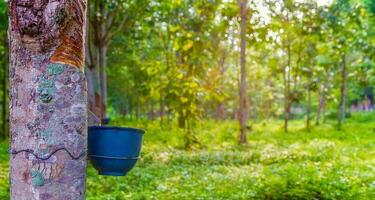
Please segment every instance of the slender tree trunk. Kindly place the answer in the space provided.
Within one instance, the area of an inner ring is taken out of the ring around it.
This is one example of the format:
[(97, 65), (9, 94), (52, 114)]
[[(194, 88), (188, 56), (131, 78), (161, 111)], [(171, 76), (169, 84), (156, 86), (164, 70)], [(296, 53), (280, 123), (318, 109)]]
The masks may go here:
[(106, 23), (105, 2), (103, 1), (93, 1), (92, 3), (96, 5), (90, 8), (95, 8), (92, 12), (99, 15), (94, 17), (90, 26), (87, 30), (88, 31), (87, 35), (86, 56), (91, 59), (87, 59), (86, 63), (88, 63), (88, 70), (86, 73), (88, 84), (88, 99), (89, 109), (95, 117), (99, 119), (99, 123), (103, 123), (106, 116), (107, 85), (106, 76), (106, 62), (107, 44), (105, 40), (105, 36), (107, 35)]
[(85, 76), (83, 72), (84, 50), (84, 35), (86, 4), (86, 0), (62, 1), (41, 1), (27, 0), (17, 1), (9, 1), (10, 15), (9, 37), (10, 45), (10, 113), (11, 133), (10, 184), (12, 200), (40, 200), (44, 199), (65, 200), (85, 200), (87, 125), (87, 101)]
[(88, 100), (89, 120), (89, 125), (97, 125), (101, 123), (101, 117), (100, 119), (101, 113), (101, 108), (100, 91), (100, 87), (98, 82), (99, 80), (99, 74), (97, 68), (98, 67), (93, 66), (91, 67), (87, 67), (85, 73), (87, 81), (88, 93)]
[(225, 106), (224, 102), (220, 102), (217, 108), (216, 109), (216, 114), (215, 118), (217, 119), (224, 120), (225, 118)]
[(323, 100), (324, 98), (322, 93), (320, 90), (319, 95), (319, 102), (316, 116), (316, 120), (315, 124), (318, 125), (320, 125), (321, 114), (323, 105)]
[(160, 91), (160, 95), (159, 106), (160, 108), (159, 109), (160, 125), (162, 128), (164, 121), (164, 116), (165, 108), (164, 110), (165, 106), (164, 103), (163, 92)]
[(290, 96), (290, 80), (291, 62), (291, 53), (290, 44), (288, 44), (287, 51), (288, 56), (287, 65), (285, 69), (284, 70), (284, 132), (288, 132), (288, 127), (290, 112), (291, 107)]
[(288, 132), (288, 126), (289, 114), (288, 110), (289, 100), (289, 93), (287, 85), (288, 77), (287, 79), (287, 74), (286, 70), (288, 69), (284, 68), (284, 74), (283, 72), (284, 82), (284, 132)]
[[(220, 60), (218, 64), (219, 64), (220, 72), (220, 90), (223, 92), (225, 89), (225, 83), (224, 79), (225, 75), (225, 63), (227, 55), (227, 52), (224, 50)], [(219, 119), (224, 120), (225, 118), (225, 104), (223, 99), (219, 104), (217, 108), (216, 109), (216, 119)]]
[(8, 96), (8, 74), (9, 68), (8, 70), (9, 60), (9, 55), (8, 51), (9, 51), (8, 39), (6, 38), (4, 38), (5, 48), (5, 57), (3, 76), (3, 87), (2, 106), (2, 134), (3, 138), (7, 138), (8, 136), (8, 106), (7, 102)]
[(326, 121), (326, 108), (327, 104), (326, 101), (327, 101), (325, 96), (325, 100), (322, 108), (321, 118), (322, 116), (322, 123), (325, 123)]
[(239, 8), (240, 6), (241, 28), (240, 34), (241, 46), (241, 59), (240, 57), (241, 70), (240, 103), (239, 115), (240, 131), (240, 137), (239, 141), (241, 145), (247, 143), (247, 124), (248, 116), (246, 92), (247, 90), (246, 69), (246, 40), (247, 18), (247, 0), (238, 0)]
[(299, 67), (301, 62), (301, 56), (302, 52), (300, 50), (297, 55), (296, 64), (294, 68), (294, 79), (293, 90), (296, 91), (298, 87), (298, 83), (299, 83), (297, 78), (300, 71)]
[(310, 131), (311, 129), (311, 91), (309, 87), (307, 93), (308, 98), (307, 105), (307, 110), (306, 127), (307, 131)]
[(99, 57), (97, 51), (92, 51), (91, 48), (93, 46), (92, 41), (92, 36), (89, 30), (89, 23), (86, 23), (86, 38), (85, 42), (86, 68), (85, 73), (87, 81), (88, 93), (88, 123), (91, 127), (91, 125), (97, 125), (101, 124), (101, 105), (100, 96), (99, 73), (98, 67), (99, 65)]
[(107, 118), (106, 109), (107, 111), (107, 83), (106, 66), (107, 62), (106, 64), (107, 47), (105, 46), (103, 47), (101, 47), (99, 51), (100, 51), (100, 78), (101, 100), (101, 117), (102, 121)]
[(325, 92), (326, 88), (326, 84), (325, 82), (322, 88), (319, 93), (319, 103), (317, 111), (316, 124), (317, 125), (319, 125), (321, 120), (321, 116), (323, 115), (323, 111), (325, 106), (326, 100), (326, 96)]
[(341, 72), (341, 83), (340, 94), (340, 98), (338, 114), (338, 128), (341, 129), (342, 127), (343, 122), (345, 118), (345, 114), (346, 98), (347, 88), (346, 90), (347, 84), (347, 76), (346, 61), (346, 57), (345, 53), (342, 57)]
[(170, 126), (171, 122), (172, 109), (170, 107), (168, 103), (166, 107), (167, 107), (167, 126)]

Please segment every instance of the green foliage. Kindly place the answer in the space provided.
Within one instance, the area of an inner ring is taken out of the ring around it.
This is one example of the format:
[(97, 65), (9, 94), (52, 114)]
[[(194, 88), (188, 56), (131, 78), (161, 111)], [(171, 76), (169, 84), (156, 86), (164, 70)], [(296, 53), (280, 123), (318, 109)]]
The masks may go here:
[[(87, 194), (87, 199), (91, 200), (98, 199), (371, 199), (375, 194), (374, 152), (375, 142), (374, 132), (375, 120), (364, 120), (375, 118), (375, 113), (355, 114), (348, 122), (344, 131), (337, 131), (330, 123), (315, 128), (310, 132), (304, 132), (302, 121), (294, 121), (288, 134), (282, 132), (282, 125), (280, 121), (264, 121), (253, 125), (253, 132), (248, 145), (240, 147), (236, 145), (236, 134), (237, 122), (230, 121), (218, 124), (214, 121), (203, 121), (197, 125), (197, 136), (205, 146), (200, 149), (189, 151), (179, 149), (183, 143), (182, 134), (176, 126), (162, 128), (156, 123), (144, 121), (130, 121), (119, 118), (112, 121), (117, 125), (131, 125), (146, 128), (145, 143), (142, 152), (142, 158), (134, 169), (125, 177), (114, 177), (98, 176), (96, 171), (90, 166), (88, 171)], [(4, 153), (0, 155), (0, 199), (8, 199), (8, 155)], [(0, 147), (1, 151), (6, 152), (8, 142), (1, 142)]]
[[(167, 119), (176, 122), (188, 133), (196, 131), (191, 129), (196, 121), (215, 118), (231, 118), (238, 113), (239, 59), (239, 25), (238, 6), (236, 1), (179, 0), (170, 2), (156, 1), (150, 2), (149, 6), (140, 9), (144, 4), (125, 3), (123, 6), (129, 10), (129, 16), (137, 16), (124, 31), (115, 35), (109, 47), (108, 64), (108, 98), (111, 112), (109, 116), (123, 115), (129, 118), (163, 119), (162, 125)], [(323, 7), (313, 2), (302, 2), (290, 0), (286, 1), (262, 1), (261, 5), (253, 1), (248, 3), (249, 15), (247, 37), (248, 42), (247, 51), (248, 100), (250, 118), (256, 120), (283, 116), (283, 104), (288, 100), (294, 106), (303, 105), (303, 114), (307, 115), (307, 91), (311, 92), (313, 104), (317, 104), (321, 95), (325, 96), (327, 107), (337, 108), (341, 86), (340, 69), (343, 54), (347, 56), (348, 79), (347, 102), (364, 98), (363, 91), (374, 83), (374, 39), (373, 18), (366, 5), (356, 1), (337, 1)], [(309, 116), (313, 116), (318, 106), (313, 107)], [(112, 2), (105, 5), (111, 11)], [(288, 92), (284, 91), (287, 86), (291, 87)]]
[(0, 157), (0, 199), (10, 199), (9, 194), (10, 187), (9, 186), (9, 155), (7, 154), (8, 146), (8, 142), (2, 141), (0, 143), (0, 152), (1, 150)]
[[(372, 167), (374, 141), (373, 130), (369, 129), (375, 123), (363, 123), (359, 120), (363, 117), (359, 115), (351, 119), (344, 132), (337, 131), (328, 125), (317, 127), (310, 133), (302, 131), (300, 122), (294, 122), (290, 134), (282, 133), (280, 121), (267, 121), (254, 125), (254, 130), (248, 146), (242, 147), (236, 147), (236, 122), (226, 122), (219, 125), (213, 121), (205, 121), (200, 123), (197, 128), (202, 131), (196, 133), (198, 137), (206, 147), (192, 151), (180, 151), (179, 147), (183, 141), (178, 132), (173, 133), (173, 128), (160, 129), (157, 124), (147, 123), (148, 133), (146, 133), (143, 158), (136, 168), (125, 178), (109, 178), (96, 176), (94, 171), (90, 170), (88, 188), (93, 188), (89, 192), (89, 199), (103, 198), (116, 199), (130, 198), (135, 199), (315, 199), (370, 199), (375, 194), (374, 175)], [(375, 116), (373, 112), (370, 116)]]
[[(251, 132), (249, 145), (238, 147), (236, 134), (239, 130), (237, 122), (231, 121), (238, 117), (239, 57), (239, 13), (237, 1), (208, 0), (136, 1), (114, 0), (116, 1), (96, 0), (88, 4), (89, 40), (95, 59), (99, 52), (93, 47), (108, 46), (107, 60), (109, 116), (113, 125), (141, 127), (147, 130), (143, 157), (137, 168), (124, 178), (100, 177), (90, 166), (88, 184), (88, 199), (371, 199), (375, 194), (374, 159), (374, 113), (347, 113), (343, 131), (337, 131), (330, 120), (337, 119), (341, 84), (340, 68), (344, 54), (347, 59), (347, 93), (346, 108), (351, 107), (350, 102), (363, 100), (367, 94), (373, 94), (375, 58), (375, 29), (374, 0), (338, 0), (329, 5), (319, 6), (313, 1), (249, 1), (246, 36), (247, 42), (248, 112), (250, 116)], [(325, 97), (326, 113), (321, 114), (328, 122), (305, 133), (303, 119), (307, 119), (307, 107), (312, 106), (311, 116), (315, 116), (321, 96)], [(7, 2), (0, 2), (0, 34), (0, 65), (6, 64)], [(0, 154), (0, 189), (0, 199), (9, 199), (7, 178), (8, 170), (7, 156)], [(290, 113), (291, 125), (290, 134), (282, 133), (282, 123), (276, 120), (285, 116), (284, 103), (290, 101), (291, 109), (300, 108), (300, 112)], [(46, 79), (41, 78), (38, 87), (42, 101), (49, 102), (56, 88)], [(48, 69), (48, 75), (60, 74), (62, 69), (60, 65), (51, 65)], [(201, 144), (192, 147), (191, 151), (185, 151), (185, 146), (194, 142)], [(35, 185), (42, 184), (37, 174), (33, 174)], [(7, 150), (7, 143), (0, 143), (0, 149)], [(311, 104), (307, 101), (307, 91), (313, 98)], [(0, 78), (7, 69), (2, 67), (0, 71)], [(106, 34), (99, 34), (104, 26)], [(214, 122), (212, 118), (225, 120)]]

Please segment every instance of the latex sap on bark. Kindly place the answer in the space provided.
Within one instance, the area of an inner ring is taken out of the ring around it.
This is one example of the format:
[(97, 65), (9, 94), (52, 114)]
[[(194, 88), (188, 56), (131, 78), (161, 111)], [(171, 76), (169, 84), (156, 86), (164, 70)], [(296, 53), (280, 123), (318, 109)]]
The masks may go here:
[(10, 90), (11, 156), (11, 170), (10, 174), (11, 186), (11, 199), (18, 200), (27, 200), (36, 199), (77, 200), (85, 198), (87, 135), (87, 120), (86, 95), (87, 91), (85, 77), (83, 71), (84, 52), (83, 54), (86, 0), (9, 0), (10, 23), (9, 30), (10, 52), (10, 74), (11, 86)]

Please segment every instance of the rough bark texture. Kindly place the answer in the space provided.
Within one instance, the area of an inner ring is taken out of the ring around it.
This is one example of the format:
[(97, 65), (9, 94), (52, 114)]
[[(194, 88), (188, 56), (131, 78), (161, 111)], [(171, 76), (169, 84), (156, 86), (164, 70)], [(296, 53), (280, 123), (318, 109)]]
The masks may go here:
[(86, 59), (85, 59), (87, 68), (86, 66), (85, 74), (87, 79), (88, 95), (88, 108), (89, 112), (88, 119), (88, 125), (97, 125), (101, 123), (101, 106), (100, 95), (99, 72), (98, 68), (99, 58), (95, 52), (90, 50), (93, 45), (91, 37), (89, 30), (89, 23), (86, 23), (86, 28), (85, 26), (86, 34), (85, 51)]
[(240, 137), (239, 141), (242, 145), (243, 144), (247, 143), (247, 129), (246, 125), (248, 117), (246, 93), (247, 89), (246, 68), (246, 40), (247, 18), (247, 0), (238, 0), (239, 8), (240, 6), (241, 28), (240, 38), (241, 42), (241, 56), (240, 60), (241, 68), (241, 73), (240, 94), (240, 107), (239, 112), (240, 132)]
[(83, 43), (86, 6), (86, 0), (13, 0), (9, 1), (10, 15), (9, 35), (10, 39), (10, 73), (11, 87), (10, 91), (11, 159), (10, 179), (11, 189), (11, 199), (18, 200), (76, 200), (85, 199), (86, 162), (87, 124), (87, 88), (82, 66), (84, 60)]
[[(106, 64), (107, 44), (103, 47), (97, 41), (97, 38), (92, 39), (93, 36), (89, 33), (87, 38), (86, 49), (86, 55), (87, 57), (86, 62), (88, 67), (87, 68), (86, 74), (88, 86), (88, 107), (90, 111), (94, 118), (100, 119), (99, 122), (96, 121), (92, 123), (99, 124), (107, 117), (106, 113), (107, 91), (106, 68)], [(94, 34), (95, 35), (97, 34), (104, 35), (103, 30), (98, 33)], [(93, 42), (93, 40), (97, 42)]]
[(342, 57), (341, 74), (341, 78), (340, 99), (338, 113), (338, 128), (341, 129), (343, 121), (345, 118), (345, 112), (346, 98), (346, 94), (347, 88), (346, 90), (347, 85), (346, 81), (347, 77), (346, 66), (346, 55), (343, 55)]

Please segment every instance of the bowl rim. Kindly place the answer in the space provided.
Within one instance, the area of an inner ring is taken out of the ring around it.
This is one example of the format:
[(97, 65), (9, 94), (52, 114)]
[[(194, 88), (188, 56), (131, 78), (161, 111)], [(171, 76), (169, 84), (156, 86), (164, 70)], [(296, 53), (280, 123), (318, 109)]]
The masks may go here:
[(129, 127), (112, 126), (89, 126), (88, 129), (94, 130), (98, 129), (105, 130), (122, 130), (131, 131), (135, 131), (135, 133), (144, 134), (145, 134), (145, 130), (144, 129)]
[(93, 158), (109, 159), (110, 160), (139, 160), (140, 158), (140, 156), (133, 157), (129, 156), (123, 157), (117, 157), (109, 156), (97, 155), (89, 154), (88, 157)]

